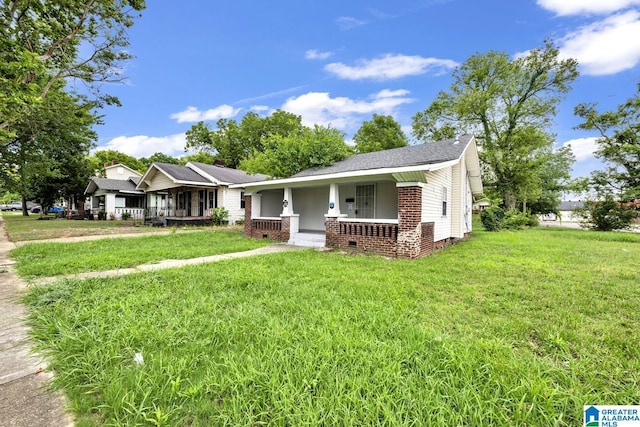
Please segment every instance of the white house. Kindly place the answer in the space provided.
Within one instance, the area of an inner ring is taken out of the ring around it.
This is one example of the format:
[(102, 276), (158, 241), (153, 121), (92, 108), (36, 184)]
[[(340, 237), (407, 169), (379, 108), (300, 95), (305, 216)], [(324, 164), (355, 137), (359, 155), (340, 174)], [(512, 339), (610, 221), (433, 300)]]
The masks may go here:
[[(243, 183), (262, 181), (267, 177), (260, 175), (249, 175), (242, 171), (218, 165), (212, 165), (196, 162), (189, 162), (184, 166), (166, 163), (154, 162), (148, 169), (138, 182), (136, 189), (144, 193), (148, 219), (155, 221), (161, 220), (169, 225), (178, 224), (200, 224), (210, 222), (214, 209), (218, 207), (225, 207), (229, 212), (229, 222), (234, 223), (245, 218), (245, 212), (243, 192)], [(235, 188), (229, 188), (233, 183)]]
[(243, 189), (245, 193), (245, 236), (286, 241), (293, 244), (349, 249), (365, 252), (373, 252), (393, 257), (414, 258), (424, 255), (455, 240), (467, 237), (472, 230), (472, 197), (483, 193), (476, 140), (470, 135), (461, 138), (352, 156), (325, 168), (305, 170), (289, 178), (248, 182), (241, 185), (230, 185), (230, 189)]
[(85, 195), (89, 196), (88, 204), (92, 213), (105, 212), (107, 219), (120, 219), (123, 213), (128, 213), (133, 218), (142, 218), (144, 213), (144, 192), (136, 189), (136, 187), (142, 175), (136, 171), (122, 164), (112, 164), (105, 167), (106, 178), (94, 176), (90, 180), (85, 191)]

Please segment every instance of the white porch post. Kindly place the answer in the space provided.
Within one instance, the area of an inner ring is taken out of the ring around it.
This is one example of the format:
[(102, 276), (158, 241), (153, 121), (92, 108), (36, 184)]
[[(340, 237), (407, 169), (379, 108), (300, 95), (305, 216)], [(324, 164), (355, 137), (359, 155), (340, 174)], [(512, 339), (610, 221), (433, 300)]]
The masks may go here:
[(340, 216), (340, 205), (339, 188), (337, 183), (331, 183), (329, 191), (329, 204), (328, 211), (326, 216), (331, 217), (336, 217)]
[(116, 199), (116, 195), (113, 193), (107, 193), (105, 196), (105, 207), (104, 209), (106, 213), (107, 211), (107, 219), (110, 219), (111, 215), (109, 214), (113, 214), (115, 218)]
[(282, 216), (290, 216), (294, 213), (293, 210), (292, 189), (290, 188), (284, 188), (283, 209), (281, 215)]
[(289, 242), (299, 231), (299, 215), (294, 214), (293, 205), (293, 194), (292, 190), (289, 186), (288, 188), (284, 188), (283, 197), (283, 209), (280, 217), (284, 219), (286, 217), (288, 220), (289, 238)]
[(262, 195), (258, 193), (252, 193), (251, 196), (251, 218), (256, 218), (261, 216), (261, 199)]

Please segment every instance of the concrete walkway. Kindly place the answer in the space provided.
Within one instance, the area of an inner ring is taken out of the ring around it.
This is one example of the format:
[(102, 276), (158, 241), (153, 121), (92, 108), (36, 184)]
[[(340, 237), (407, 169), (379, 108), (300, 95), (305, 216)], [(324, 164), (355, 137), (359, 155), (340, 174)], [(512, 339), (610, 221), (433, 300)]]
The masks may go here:
[[(11, 426), (65, 427), (74, 425), (72, 417), (65, 412), (66, 400), (61, 394), (48, 390), (47, 384), (52, 375), (46, 368), (44, 360), (31, 352), (31, 346), (28, 340), (28, 328), (25, 324), (26, 307), (18, 301), (28, 286), (14, 273), (13, 263), (7, 255), (16, 246), (9, 241), (2, 216), (0, 214), (0, 427)], [(35, 280), (32, 284), (43, 284), (64, 278), (86, 278), (119, 276), (138, 272), (185, 266), (278, 252), (303, 249), (307, 248), (283, 244), (274, 244), (249, 251), (182, 260), (167, 260), (157, 263), (143, 265), (133, 268), (75, 274)], [(158, 235), (167, 233), (152, 232), (120, 235), (88, 236), (46, 240), (58, 242), (72, 242), (120, 237), (137, 237), (148, 234)]]
[(204, 257), (174, 260), (164, 260), (157, 263), (147, 264), (140, 265), (136, 267), (94, 272), (79, 273), (60, 276), (33, 279), (30, 284), (40, 285), (53, 282), (62, 279), (74, 279), (101, 278), (119, 276), (140, 272), (149, 271), (215, 262), (224, 260), (247, 257), (265, 254), (304, 249), (310, 249), (305, 247), (289, 245), (284, 243), (278, 243), (247, 251), (231, 253)]
[(25, 324), (26, 308), (18, 302), (26, 287), (14, 272), (7, 253), (15, 246), (8, 240), (3, 219), (0, 214), (0, 426), (35, 426), (52, 427), (73, 426), (73, 420), (64, 410), (66, 403), (62, 395), (51, 391), (47, 388), (51, 373), (45, 372), (46, 366), (43, 359), (31, 353), (28, 339), (28, 328)]

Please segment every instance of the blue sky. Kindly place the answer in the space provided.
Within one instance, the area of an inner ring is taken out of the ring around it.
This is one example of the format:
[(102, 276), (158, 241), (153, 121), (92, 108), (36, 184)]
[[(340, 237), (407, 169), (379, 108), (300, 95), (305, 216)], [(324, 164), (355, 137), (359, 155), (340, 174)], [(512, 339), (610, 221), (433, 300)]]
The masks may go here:
[(126, 85), (110, 85), (103, 90), (119, 97), (123, 106), (103, 109), (105, 124), (97, 127), (99, 138), (97, 149), (114, 149), (140, 158), (158, 152), (176, 156), (184, 154), (185, 132), (201, 119), (214, 125), (218, 118), (240, 119), (250, 110), (265, 115), (279, 108), (302, 116), (304, 124), (330, 124), (346, 133), (348, 141), (365, 120), (370, 120), (373, 114), (391, 114), (410, 135), (412, 115), (428, 106), (439, 91), (449, 89), (452, 69), (475, 53), (495, 50), (514, 55), (542, 45), (545, 38), (553, 37), (564, 56), (579, 60), (581, 74), (568, 98), (560, 106), (553, 131), (557, 136), (557, 147), (571, 142), (577, 161), (572, 175), (581, 177), (602, 166), (592, 157), (594, 134), (573, 129), (580, 122), (572, 113), (576, 103), (597, 101), (601, 108), (613, 108), (633, 95), (640, 80), (640, 0), (531, 0), (505, 1), (445, 0), (348, 1), (275, 0), (270, 2), (229, 2), (152, 0), (129, 33), (131, 45), (128, 50), (137, 57), (125, 65)]

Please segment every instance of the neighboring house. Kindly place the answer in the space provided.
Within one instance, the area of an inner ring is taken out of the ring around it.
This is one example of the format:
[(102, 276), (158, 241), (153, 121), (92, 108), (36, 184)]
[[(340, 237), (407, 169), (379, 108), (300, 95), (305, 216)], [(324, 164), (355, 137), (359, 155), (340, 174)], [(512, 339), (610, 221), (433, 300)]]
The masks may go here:
[(547, 222), (551, 221), (568, 222), (580, 222), (581, 218), (575, 214), (575, 209), (582, 209), (584, 206), (584, 202), (580, 201), (562, 201), (558, 208), (559, 216), (553, 213), (547, 214), (541, 216), (542, 221), (546, 221)]
[[(267, 177), (260, 175), (249, 175), (242, 171), (218, 165), (212, 165), (196, 162), (190, 162), (183, 166), (173, 164), (154, 162), (148, 169), (142, 177), (136, 188), (146, 194), (145, 204), (147, 208), (147, 219), (154, 222), (162, 222), (169, 225), (178, 224), (199, 224), (211, 222), (213, 210), (218, 207), (225, 207), (229, 212), (229, 222), (234, 223), (245, 218), (245, 210), (243, 194), (243, 183), (262, 181)], [(229, 188), (233, 183), (237, 186), (233, 189)]]
[(486, 198), (482, 198), (473, 202), (472, 209), (474, 213), (482, 212), (483, 210), (491, 205), (490, 201)]
[(124, 165), (118, 164), (113, 164), (105, 167), (106, 178), (97, 176), (91, 177), (90, 181), (85, 191), (85, 195), (89, 196), (87, 203), (93, 215), (104, 211), (109, 219), (120, 219), (125, 212), (129, 213), (132, 218), (143, 218), (144, 212), (144, 192), (136, 189), (136, 187), (142, 175), (136, 171)]
[[(479, 161), (475, 137), (467, 137), (352, 156), (326, 168), (305, 170), (289, 178), (247, 183), (242, 186), (245, 191), (245, 237), (267, 238), (303, 245), (357, 250), (363, 252), (372, 252), (398, 258), (415, 258), (430, 253), (433, 249), (465, 237), (472, 231), (472, 196), (483, 194)], [(230, 189), (241, 188), (231, 184)]]

